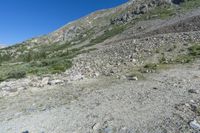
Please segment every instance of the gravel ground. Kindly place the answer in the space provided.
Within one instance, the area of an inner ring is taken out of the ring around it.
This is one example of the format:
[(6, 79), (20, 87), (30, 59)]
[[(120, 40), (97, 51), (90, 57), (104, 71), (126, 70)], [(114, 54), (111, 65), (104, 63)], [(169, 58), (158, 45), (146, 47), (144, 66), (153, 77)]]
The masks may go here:
[(149, 74), (145, 75), (146, 79), (137, 81), (131, 81), (115, 79), (111, 77), (101, 77), (97, 79), (79, 81), (73, 82), (64, 86), (55, 86), (51, 88), (45, 88), (42, 90), (29, 90), (22, 93), (17, 96), (0, 99), (0, 133), (20, 133), (24, 131), (28, 131), (31, 133), (148, 133), (176, 133), (183, 133), (194, 132), (188, 125), (189, 120), (199, 119), (197, 115), (191, 111), (185, 111), (192, 101), (193, 104), (199, 100), (199, 94), (189, 92), (192, 89), (200, 92), (200, 69), (199, 71), (200, 62), (186, 65), (177, 65), (177, 66), (167, 70), (163, 70), (158, 73)]

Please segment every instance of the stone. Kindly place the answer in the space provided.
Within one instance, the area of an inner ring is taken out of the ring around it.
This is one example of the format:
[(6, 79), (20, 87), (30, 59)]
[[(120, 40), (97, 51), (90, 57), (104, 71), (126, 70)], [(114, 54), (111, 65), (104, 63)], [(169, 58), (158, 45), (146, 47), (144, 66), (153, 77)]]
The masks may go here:
[(127, 127), (124, 127), (120, 128), (119, 132), (122, 133), (129, 133), (130, 132), (128, 128)]
[(8, 86), (6, 86), (2, 88), (3, 91), (10, 92), (16, 92), (18, 90), (16, 88)]
[(171, 3), (178, 4), (179, 4), (185, 1), (186, 0), (170, 0), (173, 2)]
[(153, 87), (153, 90), (158, 90), (158, 88), (157, 87)]
[(199, 91), (195, 89), (191, 89), (187, 91), (190, 93), (197, 94), (199, 93)]
[(48, 77), (44, 77), (41, 82), (40, 86), (42, 87), (46, 85), (48, 85), (49, 81), (50, 78)]
[(29, 131), (24, 131), (21, 133), (29, 133)]
[(137, 81), (138, 79), (138, 77), (136, 76), (126, 76), (126, 79), (129, 80), (133, 80)]
[(63, 81), (58, 79), (57, 80), (53, 80), (48, 82), (49, 85), (55, 85), (63, 83)]
[(189, 124), (191, 128), (197, 131), (200, 131), (200, 124), (195, 120), (194, 120), (189, 123)]
[(20, 87), (16, 90), (21, 91), (28, 89), (25, 87)]
[(104, 128), (103, 132), (104, 130), (104, 133), (115, 133), (115, 128), (109, 127), (105, 127), (107, 128)]
[(84, 79), (84, 75), (83, 75), (80, 73), (72, 76), (71, 75), (71, 80), (75, 81), (78, 80), (83, 80)]
[(101, 126), (101, 124), (99, 123), (95, 123), (92, 127), (93, 130), (96, 131), (100, 130)]

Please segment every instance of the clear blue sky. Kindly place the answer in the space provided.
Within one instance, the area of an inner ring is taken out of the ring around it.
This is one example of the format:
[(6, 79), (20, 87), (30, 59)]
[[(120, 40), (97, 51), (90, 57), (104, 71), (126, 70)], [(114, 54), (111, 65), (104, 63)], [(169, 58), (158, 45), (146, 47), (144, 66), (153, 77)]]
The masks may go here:
[(77, 19), (90, 13), (97, 10), (101, 9), (110, 8), (121, 4), (129, 0), (0, 0), (0, 44), (4, 44), (9, 45), (17, 43), (33, 37), (39, 36), (53, 31), (59, 28), (69, 22), (73, 20)]

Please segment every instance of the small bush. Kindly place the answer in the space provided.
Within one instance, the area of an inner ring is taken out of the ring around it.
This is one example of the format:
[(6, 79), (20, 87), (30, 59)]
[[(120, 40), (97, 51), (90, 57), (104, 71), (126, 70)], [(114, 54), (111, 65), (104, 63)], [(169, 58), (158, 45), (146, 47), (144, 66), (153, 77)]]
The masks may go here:
[(72, 66), (72, 62), (68, 60), (63, 60), (65, 61), (59, 62), (51, 66), (50, 69), (51, 73), (60, 73), (66, 71), (66, 69), (70, 68)]
[(2, 62), (9, 61), (12, 59), (10, 54), (1, 54), (0, 52), (0, 65)]
[(199, 106), (196, 108), (196, 112), (199, 117), (200, 115), (200, 106)]
[(101, 34), (103, 35), (97, 37), (94, 39), (92, 39), (90, 43), (92, 43), (89, 45), (92, 45), (103, 42), (107, 39), (116, 35), (123, 32), (125, 30), (125, 26), (114, 26), (116, 27), (112, 27), (114, 28), (110, 30), (107, 30), (103, 33), (105, 34)]
[(148, 63), (150, 64), (146, 64), (144, 67), (140, 68), (140, 72), (145, 73), (151, 72), (151, 73), (156, 71), (158, 66), (159, 65), (152, 63)]
[(8, 73), (8, 78), (12, 78), (17, 79), (24, 78), (26, 76), (26, 72), (24, 71), (12, 71)]
[(145, 68), (155, 70), (157, 69), (157, 64), (151, 63), (149, 64), (147, 64), (143, 67)]
[(196, 45), (198, 44), (194, 45), (188, 48), (189, 51), (189, 55), (197, 57), (200, 57), (200, 45)]
[(168, 64), (168, 62), (167, 58), (166, 58), (164, 53), (160, 53), (162, 54), (160, 60), (159, 58), (159, 63), (162, 64)]

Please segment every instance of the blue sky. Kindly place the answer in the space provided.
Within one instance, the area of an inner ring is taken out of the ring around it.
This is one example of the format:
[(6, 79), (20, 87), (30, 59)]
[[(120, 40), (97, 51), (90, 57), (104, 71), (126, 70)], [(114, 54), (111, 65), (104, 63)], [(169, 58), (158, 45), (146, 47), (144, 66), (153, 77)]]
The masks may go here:
[(129, 0), (0, 0), (0, 44), (4, 44), (9, 45), (17, 43), (33, 37), (39, 36), (53, 31), (59, 28), (69, 22), (75, 20), (92, 12), (101, 9), (110, 8), (121, 4)]

